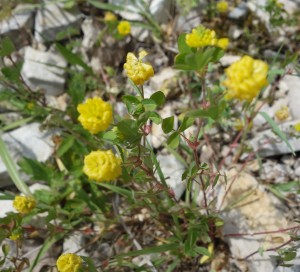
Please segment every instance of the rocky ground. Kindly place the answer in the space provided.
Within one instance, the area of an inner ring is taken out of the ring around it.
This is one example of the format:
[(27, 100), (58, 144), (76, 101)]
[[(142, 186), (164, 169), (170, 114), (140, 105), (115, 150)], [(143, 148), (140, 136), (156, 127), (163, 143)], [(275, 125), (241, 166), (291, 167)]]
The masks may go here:
[[(253, 56), (271, 61), (275, 57), (284, 59), (287, 53), (299, 53), (299, 25), (274, 27), (270, 23), (269, 14), (261, 7), (267, 2), (263, 0), (241, 2), (237, 5), (232, 2), (231, 11), (227, 14), (209, 21), (203, 11), (207, 2), (202, 0), (185, 14), (178, 3), (183, 1), (155, 0), (150, 3), (150, 12), (163, 31), (163, 39), (159, 40), (143, 25), (133, 24), (131, 34), (120, 41), (109, 37), (98, 44), (99, 34), (105, 26), (99, 18), (103, 17), (104, 11), (84, 1), (70, 9), (65, 9), (61, 4), (45, 1), (47, 5), (35, 4), (19, 4), (13, 7), (12, 13), (0, 21), (0, 39), (10, 37), (17, 48), (13, 55), (13, 62), (23, 61), (21, 74), (25, 82), (33, 89), (42, 89), (45, 93), (46, 103), (61, 110), (65, 110), (69, 101), (66, 91), (68, 62), (57, 50), (54, 42), (59, 41), (63, 44), (74, 43), (73, 52), (81, 55), (84, 61), (100, 78), (108, 96), (115, 97), (114, 109), (117, 114), (124, 117), (127, 113), (125, 106), (120, 100), (126, 80), (121, 71), (127, 52), (145, 48), (151, 51), (150, 60), (155, 70), (155, 74), (145, 88), (146, 97), (161, 89), (167, 97), (167, 104), (159, 110), (163, 118), (174, 115), (178, 126), (180, 119), (180, 112), (188, 106), (184, 85), (189, 79), (172, 68), (173, 60), (177, 52), (176, 40), (180, 33), (189, 31), (203, 22), (213, 27), (219, 27), (224, 35), (229, 37), (231, 45), (225, 56), (221, 60), (217, 67), (220, 71), (238, 59), (241, 52), (247, 52)], [(228, 263), (222, 271), (300, 271), (299, 254), (290, 268), (281, 268), (267, 255), (275, 255), (270, 251), (261, 256), (257, 254), (247, 260), (243, 259), (263, 246), (268, 249), (282, 244), (290, 238), (287, 232), (278, 232), (265, 235), (251, 235), (255, 232), (285, 229), (298, 225), (294, 219), (299, 219), (300, 211), (299, 203), (300, 177), (300, 139), (290, 133), (291, 126), (300, 122), (300, 78), (294, 67), (287, 66), (285, 70), (278, 74), (276, 82), (265, 91), (264, 97), (273, 97), (269, 104), (265, 104), (259, 111), (268, 113), (286, 135), (296, 154), (291, 154), (291, 149), (282, 141), (269, 141), (275, 137), (268, 122), (260, 114), (254, 119), (252, 130), (246, 142), (255, 153), (243, 154), (239, 160), (235, 161), (236, 151), (231, 144), (238, 131), (228, 128), (214, 128), (207, 132), (208, 139), (198, 151), (202, 162), (209, 162), (213, 159), (222, 163), (222, 170), (227, 172), (230, 187), (225, 199), (225, 188), (221, 182), (217, 189), (217, 207), (235, 207), (224, 211), (221, 215), (225, 222), (222, 235), (224, 239), (224, 250), (217, 252), (212, 265), (217, 272), (221, 262)], [(57, 131), (40, 130), (38, 122), (28, 123), (20, 127), (11, 129), (1, 135), (7, 145), (12, 156), (17, 161), (23, 156), (45, 162), (52, 156), (55, 147), (52, 137)], [(186, 165), (171, 155), (165, 147), (166, 140), (160, 126), (153, 124), (152, 130), (148, 137), (156, 151), (164, 174), (169, 177), (168, 184), (174, 191), (177, 199), (183, 199), (186, 185), (180, 181)], [(83, 234), (75, 234), (65, 239), (64, 243), (49, 250), (33, 271), (49, 271), (45, 267), (54, 261), (61, 250), (74, 252), (90, 241)], [(103, 242), (94, 243), (94, 249), (84, 250), (80, 254), (96, 258), (101, 262), (112, 255), (112, 237), (106, 237)], [(39, 239), (34, 239), (24, 242), (23, 254), (32, 261), (43, 242)], [(0, 101), (1, 123), (6, 124), (19, 119), (18, 113), (9, 110), (5, 101)], [(2, 191), (15, 191), (4, 164), (0, 160), (0, 187)], [(135, 12), (136, 6), (127, 1), (127, 10), (119, 12), (120, 18), (139, 21), (145, 23), (144, 19)], [(300, 10), (300, 1), (282, 0), (288, 17)], [(159, 236), (161, 230), (152, 226), (146, 209), (136, 215), (137, 221), (150, 223), (153, 233)], [(153, 238), (141, 235), (145, 228), (144, 224), (133, 226), (131, 230), (139, 241)], [(0, 217), (13, 210), (11, 200), (1, 200)], [(287, 119), (280, 121), (274, 114), (283, 106), (287, 106), (289, 114)], [(234, 201), (240, 196), (249, 191), (253, 193), (247, 200), (235, 206)], [(107, 71), (108, 66), (113, 67), (115, 76), (110, 78)], [(202, 194), (195, 185), (195, 193), (201, 204)], [(42, 184), (30, 184), (33, 191), (46, 185)], [(145, 257), (133, 259), (136, 263), (147, 262)], [(5, 58), (2, 64), (11, 65), (12, 60)], [(239, 236), (229, 236), (234, 233), (245, 233), (250, 235)], [(184, 133), (188, 135), (197, 129), (192, 127)], [(112, 4), (123, 4), (124, 1), (110, 0)], [(177, 271), (196, 271), (183, 267)], [(243, 174), (237, 177), (236, 172), (242, 170)], [(16, 250), (14, 243), (10, 242), (12, 249)], [(203, 266), (200, 271), (206, 271), (207, 267)], [(30, 183), (28, 176), (23, 176)], [(210, 195), (212, 200), (216, 195)]]

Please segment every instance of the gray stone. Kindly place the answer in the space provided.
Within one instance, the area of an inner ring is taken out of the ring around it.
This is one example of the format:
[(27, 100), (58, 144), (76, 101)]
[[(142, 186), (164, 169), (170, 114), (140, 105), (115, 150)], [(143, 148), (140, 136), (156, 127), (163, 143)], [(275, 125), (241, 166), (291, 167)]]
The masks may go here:
[[(171, 16), (171, 10), (172, 4), (173, 6), (172, 0), (145, 0), (145, 5), (149, 6), (149, 10), (155, 22), (160, 24), (165, 23), (170, 20)], [(124, 7), (124, 11), (117, 12), (126, 20), (135, 20), (142, 21), (143, 17), (139, 14), (141, 11), (145, 12), (145, 8), (142, 2), (143, 1), (127, 0), (109, 0), (109, 3), (119, 6), (120, 6)]]
[(81, 45), (83, 49), (87, 51), (91, 49), (95, 44), (98, 39), (101, 29), (99, 25), (91, 18), (89, 17), (84, 20), (81, 26), (81, 27), (83, 34), (83, 39)]
[(65, 73), (64, 69), (68, 64), (62, 56), (55, 53), (49, 52), (44, 52), (38, 51), (28, 46), (25, 51), (25, 56), (24, 63), (22, 68), (21, 73), (26, 83), (34, 90), (40, 89), (45, 91), (46, 94), (51, 95), (58, 95), (64, 92), (65, 77)]
[[(5, 217), (7, 213), (11, 212), (15, 212), (14, 208), (13, 207), (13, 200), (1, 200), (1, 201), (0, 218), (4, 218)], [(0, 195), (2, 195), (1, 192)], [(0, 162), (1, 164), (1, 160)], [(2, 184), (2, 181), (1, 182)]]
[(300, 99), (300, 80), (299, 76), (295, 75), (286, 75), (282, 80), (288, 87), (289, 90), (288, 95), (288, 99), (289, 107), (291, 114), (294, 119), (300, 119), (300, 109), (299, 105)]
[[(250, 142), (255, 152), (258, 152), (260, 156), (265, 157), (277, 155), (289, 154), (292, 153), (290, 149), (285, 142), (284, 142), (276, 135), (274, 133), (270, 128), (266, 130), (258, 133)], [(285, 134), (290, 144), (293, 148), (295, 152), (300, 151), (300, 140), (293, 136), (294, 130), (292, 126), (300, 121), (296, 121), (286, 122), (278, 125), (279, 129)]]
[[(51, 139), (54, 132), (44, 131), (40, 131), (39, 126), (41, 125), (38, 123), (31, 123), (10, 132), (3, 134), (2, 138), (4, 141), (9, 151), (12, 158), (15, 162), (18, 162), (20, 158), (25, 157), (37, 160), (43, 162), (47, 160), (51, 155), (53, 153), (54, 149), (53, 143)], [(12, 183), (8, 177), (7, 171), (5, 165), (0, 158), (0, 181), (1, 179), (0, 187), (5, 186)]]
[(56, 40), (57, 34), (63, 31), (67, 30), (67, 28), (73, 28), (79, 30), (81, 21), (83, 16), (75, 9), (71, 10), (67, 10), (63, 9), (62, 5), (56, 4), (48, 3), (37, 11), (35, 22), (35, 38), (38, 42), (42, 43)]
[(30, 39), (30, 34), (32, 30), (33, 22), (33, 9), (31, 5), (21, 4), (16, 7), (12, 13), (12, 15), (9, 19), (0, 21), (0, 39), (5, 38), (3, 37), (8, 37), (12, 40), (14, 44), (17, 49), (25, 45)]
[(235, 25), (231, 25), (228, 32), (229, 32), (228, 34), (229, 38), (233, 39), (234, 40), (238, 39), (244, 32), (243, 29), (239, 28), (237, 28), (239, 27)]
[(179, 15), (176, 19), (175, 28), (178, 33), (190, 32), (191, 30), (192, 29), (200, 25), (201, 23), (201, 18), (198, 11), (196, 10), (191, 10), (187, 15), (179, 14)]
[(246, 4), (245, 3), (241, 3), (231, 11), (229, 12), (228, 17), (229, 19), (237, 21), (241, 21), (245, 19), (248, 14), (248, 8)]
[(241, 59), (241, 57), (240, 56), (225, 54), (220, 60), (221, 65), (224, 67), (230, 66), (233, 63)]
[(180, 162), (172, 155), (164, 155), (158, 154), (157, 159), (159, 162), (163, 173), (165, 178), (166, 178), (166, 182), (174, 192), (176, 200), (180, 199), (180, 198), (184, 191), (186, 187), (186, 182), (181, 179), (182, 175), (185, 170), (185, 169), (184, 165)]
[(262, 179), (266, 182), (278, 183), (282, 183), (287, 181), (290, 180), (293, 175), (293, 171), (290, 165), (280, 164), (273, 161), (268, 161), (262, 165), (262, 169), (261, 178)]

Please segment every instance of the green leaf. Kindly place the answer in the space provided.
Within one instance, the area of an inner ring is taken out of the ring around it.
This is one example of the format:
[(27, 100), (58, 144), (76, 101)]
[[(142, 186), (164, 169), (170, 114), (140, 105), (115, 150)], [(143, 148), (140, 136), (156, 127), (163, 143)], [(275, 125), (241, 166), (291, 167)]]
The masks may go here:
[(70, 96), (75, 107), (84, 100), (86, 89), (86, 82), (84, 77), (83, 74), (79, 73), (75, 73), (77, 74), (74, 74), (70, 81), (68, 90), (67, 91)]
[(4, 255), (5, 258), (9, 253), (10, 249), (10, 246), (7, 244), (3, 244), (2, 247), (2, 251)]
[(205, 117), (210, 118), (214, 120), (218, 120), (222, 115), (226, 106), (226, 102), (223, 100), (221, 101), (220, 101), (218, 105), (216, 105), (212, 104), (209, 108), (204, 110), (202, 109), (190, 111), (186, 114), (186, 116), (191, 117)]
[(53, 169), (49, 168), (42, 163), (32, 159), (24, 157), (18, 164), (24, 172), (32, 176), (32, 179), (36, 180), (49, 181), (51, 180), (51, 176), (52, 170)]
[(122, 188), (122, 187), (107, 183), (100, 183), (94, 182), (94, 184), (107, 189), (111, 191), (124, 196), (130, 199), (134, 200), (135, 198), (135, 192), (133, 191)]
[(191, 117), (184, 117), (184, 118), (181, 125), (180, 126), (178, 131), (181, 132), (185, 131), (188, 128), (193, 125), (195, 118)]
[(0, 57), (8, 56), (12, 54), (15, 50), (15, 47), (13, 43), (9, 37), (5, 37), (1, 40), (0, 45)]
[(149, 113), (149, 117), (148, 118), (154, 122), (154, 123), (158, 125), (159, 124), (160, 124), (162, 119), (161, 119), (160, 115), (156, 112), (147, 112)]
[(136, 97), (131, 95), (125, 95), (121, 97), (123, 102), (126, 106), (129, 113), (130, 114), (132, 115), (136, 113), (136, 109), (137, 110), (139, 105), (141, 104), (140, 100)]
[(169, 146), (169, 147), (174, 149), (178, 147), (180, 140), (180, 136), (178, 132), (173, 132), (175, 133), (172, 133), (168, 139), (167, 143)]
[(58, 158), (59, 157), (63, 156), (73, 145), (74, 143), (74, 138), (73, 136), (69, 136), (65, 138), (64, 138), (58, 149), (56, 154), (57, 154)]
[(207, 251), (209, 250), (203, 247), (198, 247), (198, 246), (194, 248), (194, 252), (195, 251), (199, 254), (204, 255), (210, 257), (211, 255), (209, 251)]
[(178, 38), (178, 49), (180, 54), (183, 53), (192, 53), (192, 49), (187, 45), (185, 40), (186, 38), (186, 33), (181, 34)]
[(20, 82), (20, 73), (22, 65), (22, 63), (17, 63), (17, 65), (15, 66), (7, 67), (3, 67), (1, 70), (2, 73), (4, 77), (10, 81), (16, 82)]
[(92, 258), (84, 256), (80, 256), (88, 266), (88, 271), (91, 272), (97, 272), (97, 268), (95, 266)]
[(156, 109), (157, 105), (155, 101), (151, 99), (143, 99), (141, 102), (143, 105), (146, 111), (152, 111)]
[(152, 247), (140, 250), (133, 251), (126, 253), (118, 255), (115, 257), (117, 258), (129, 256), (138, 256), (142, 255), (159, 253), (166, 252), (172, 250), (176, 250), (178, 249), (180, 245), (177, 243), (168, 243), (170, 244), (166, 244)]
[(294, 156), (295, 156), (295, 152), (293, 148), (286, 137), (286, 136), (280, 129), (277, 125), (270, 117), (266, 112), (260, 112), (260, 113), (269, 124), (272, 128), (274, 133), (284, 142), (286, 143), (286, 144), (289, 148)]
[(131, 146), (132, 145), (136, 144), (140, 141), (141, 137), (141, 135), (139, 132), (139, 128), (136, 121), (129, 119), (125, 119), (121, 121), (116, 125), (121, 134), (124, 139), (124, 141), (126, 144)]
[(77, 55), (75, 54), (64, 46), (59, 43), (55, 43), (57, 49), (64, 58), (72, 65), (78, 65), (82, 67), (87, 73), (92, 74), (93, 74), (93, 72), (91, 68)]
[(158, 107), (163, 105), (164, 104), (166, 99), (164, 93), (160, 91), (158, 91), (151, 95), (150, 99), (154, 101), (155, 101), (155, 102)]
[(162, 125), (162, 129), (166, 134), (172, 131), (174, 126), (174, 116), (170, 116), (172, 117), (168, 117), (164, 119), (163, 120)]
[[(175, 69), (186, 70), (196, 70), (197, 67), (195, 59), (195, 55), (192, 53), (181, 53), (177, 55), (176, 54), (173, 68)], [(191, 59), (190, 60), (188, 63), (187, 59)]]
[(189, 229), (187, 238), (184, 244), (184, 250), (186, 254), (189, 254), (192, 250), (196, 242), (199, 235), (199, 230), (193, 227)]
[(25, 182), (20, 178), (17, 168), (16, 164), (12, 158), (2, 138), (1, 131), (0, 134), (0, 156), (9, 174), (9, 175), (20, 192), (21, 192), (26, 195), (30, 195), (31, 194), (29, 189)]

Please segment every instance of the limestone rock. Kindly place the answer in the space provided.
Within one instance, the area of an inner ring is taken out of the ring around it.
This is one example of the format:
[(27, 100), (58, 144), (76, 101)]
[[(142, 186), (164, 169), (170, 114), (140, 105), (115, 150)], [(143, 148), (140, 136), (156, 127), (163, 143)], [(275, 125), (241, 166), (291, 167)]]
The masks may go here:
[(161, 168), (161, 169), (166, 179), (166, 181), (168, 185), (172, 189), (173, 189), (175, 196), (176, 199), (180, 199), (180, 198), (186, 187), (186, 183), (185, 182), (181, 180), (182, 175), (185, 170), (184, 165), (177, 160), (173, 155), (164, 155), (160, 154), (156, 157), (160, 164)]
[(56, 40), (56, 35), (62, 31), (64, 31), (68, 28), (73, 28), (79, 30), (82, 16), (76, 9), (71, 10), (67, 10), (63, 9), (62, 5), (56, 4), (48, 3), (37, 11), (35, 22), (35, 33), (34, 35), (36, 40), (41, 43), (52, 41)]
[(33, 9), (31, 5), (21, 4), (16, 7), (12, 13), (12, 16), (6, 20), (0, 21), (0, 39), (5, 38), (3, 37), (8, 37), (12, 40), (14, 44), (17, 49), (23, 46), (27, 43), (30, 38), (30, 34), (32, 30), (33, 22)]
[[(47, 160), (50, 157), (54, 150), (54, 147), (51, 138), (54, 132), (46, 131), (40, 131), (39, 126), (41, 125), (38, 123), (31, 123), (10, 132), (3, 134), (2, 138), (6, 144), (11, 156), (15, 162), (18, 162), (20, 158), (25, 157), (37, 160), (43, 162)], [(5, 186), (11, 183), (8, 177), (7, 171), (5, 165), (0, 158), (0, 177), (1, 181), (0, 186)]]
[(46, 94), (51, 95), (58, 95), (64, 92), (65, 74), (64, 69), (67, 65), (67, 63), (63, 57), (55, 53), (49, 52), (44, 52), (38, 51), (28, 46), (25, 51), (25, 57), (23, 66), (21, 72), (22, 75), (27, 84), (34, 90), (40, 89), (44, 90)]

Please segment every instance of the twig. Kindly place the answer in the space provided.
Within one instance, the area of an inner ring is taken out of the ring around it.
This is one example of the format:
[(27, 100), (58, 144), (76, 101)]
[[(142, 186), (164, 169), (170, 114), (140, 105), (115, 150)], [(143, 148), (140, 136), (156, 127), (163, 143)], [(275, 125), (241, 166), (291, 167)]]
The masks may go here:
[[(265, 250), (265, 252), (272, 251), (276, 251), (283, 247), (287, 245), (291, 242), (293, 241), (293, 239), (289, 239), (288, 241), (279, 246), (271, 248)], [(259, 250), (256, 250), (256, 251), (241, 259), (238, 260), (246, 260), (256, 254), (259, 253)]]
[(300, 225), (292, 227), (289, 228), (281, 229), (280, 229), (272, 231), (255, 232), (253, 233), (237, 233), (229, 234), (225, 234), (224, 237), (235, 237), (248, 236), (261, 235), (275, 233), (279, 233), (287, 231), (296, 229), (298, 231), (300, 229)]

